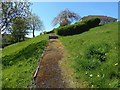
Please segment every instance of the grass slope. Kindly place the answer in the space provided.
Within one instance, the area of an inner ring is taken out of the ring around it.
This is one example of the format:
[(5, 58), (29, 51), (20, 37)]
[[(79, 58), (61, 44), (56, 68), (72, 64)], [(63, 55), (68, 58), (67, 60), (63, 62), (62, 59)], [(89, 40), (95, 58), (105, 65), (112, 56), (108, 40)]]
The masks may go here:
[(66, 49), (69, 54), (69, 56), (67, 56), (67, 61), (71, 66), (74, 70), (75, 74), (75, 78), (83, 82), (87, 82), (89, 85), (89, 87), (94, 87), (109, 88), (118, 87), (118, 80), (120, 77), (120, 76), (118, 73), (118, 23), (112, 23), (110, 24), (106, 24), (106, 25), (93, 28), (88, 31), (81, 34), (70, 36), (60, 37), (61, 42), (62, 42)]
[(2, 52), (2, 87), (5, 88), (23, 88), (27, 87), (27, 85), (31, 84), (32, 79), (33, 75), (34, 72), (37, 66), (37, 64), (39, 60), (41, 54), (46, 44), (47, 40), (47, 35), (42, 35), (19, 43), (17, 43), (4, 48)]

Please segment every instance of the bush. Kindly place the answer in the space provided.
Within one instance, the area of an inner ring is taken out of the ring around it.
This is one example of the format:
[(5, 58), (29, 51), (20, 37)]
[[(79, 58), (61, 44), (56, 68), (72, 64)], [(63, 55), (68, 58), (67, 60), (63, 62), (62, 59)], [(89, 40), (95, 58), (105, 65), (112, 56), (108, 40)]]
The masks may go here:
[(54, 33), (54, 30), (51, 31), (47, 32), (45, 33), (47, 34)]
[(82, 21), (82, 22), (87, 24), (87, 27), (92, 28), (98, 26), (100, 22), (100, 19), (98, 18), (90, 18), (92, 19), (87, 19)]
[(72, 25), (63, 26), (56, 29), (57, 30), (57, 34), (62, 36), (71, 35), (77, 34), (87, 31), (91, 28), (98, 26), (100, 22), (100, 19), (96, 18), (92, 18), (92, 19), (85, 20), (81, 22), (76, 23)]

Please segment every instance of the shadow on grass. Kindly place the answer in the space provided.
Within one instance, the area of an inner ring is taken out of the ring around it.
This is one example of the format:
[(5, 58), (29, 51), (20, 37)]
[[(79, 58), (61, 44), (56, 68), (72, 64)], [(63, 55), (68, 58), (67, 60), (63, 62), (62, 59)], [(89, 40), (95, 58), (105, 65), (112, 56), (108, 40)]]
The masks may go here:
[[(29, 59), (30, 57), (34, 57), (38, 59), (39, 58), (39, 54), (42, 53), (43, 50), (46, 44), (46, 40), (44, 40), (38, 43), (31, 44), (17, 53), (10, 55), (6, 55), (6, 56), (2, 58), (2, 61), (3, 69), (8, 66), (11, 66), (17, 62), (25, 59)], [(36, 53), (39, 53), (37, 56)]]

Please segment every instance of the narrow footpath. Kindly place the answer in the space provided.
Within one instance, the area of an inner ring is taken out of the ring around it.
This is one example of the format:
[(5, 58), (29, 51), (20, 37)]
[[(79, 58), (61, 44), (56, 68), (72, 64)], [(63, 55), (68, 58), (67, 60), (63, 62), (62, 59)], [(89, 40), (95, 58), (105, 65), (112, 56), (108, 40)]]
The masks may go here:
[(66, 83), (63, 79), (61, 74), (61, 70), (58, 63), (59, 63), (59, 62), (63, 57), (63, 48), (59, 40), (57, 39), (50, 39), (47, 46), (45, 53), (40, 63), (39, 67), (40, 67), (37, 75), (36, 82), (36, 87), (39, 88), (65, 88), (66, 84)]

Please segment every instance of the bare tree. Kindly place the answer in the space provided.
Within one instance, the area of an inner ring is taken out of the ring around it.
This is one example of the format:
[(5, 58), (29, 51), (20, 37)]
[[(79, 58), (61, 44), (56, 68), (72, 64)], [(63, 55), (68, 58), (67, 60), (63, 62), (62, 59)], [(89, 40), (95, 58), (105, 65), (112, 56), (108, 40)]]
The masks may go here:
[(30, 27), (30, 30), (32, 30), (33, 36), (34, 38), (35, 36), (35, 31), (42, 31), (44, 28), (43, 22), (41, 21), (40, 17), (35, 14), (31, 14), (29, 18), (28, 19)]
[(60, 24), (60, 26), (64, 26), (70, 24), (74, 21), (80, 20), (80, 16), (76, 13), (72, 12), (67, 9), (65, 10), (60, 12), (57, 17), (54, 18), (52, 22), (53, 26), (56, 26), (54, 25)]

